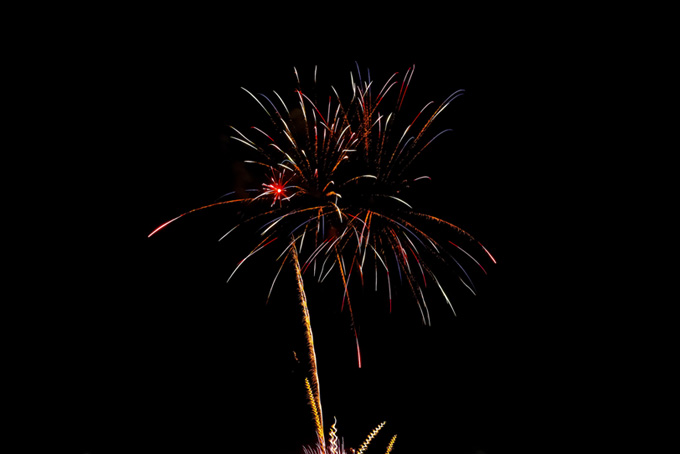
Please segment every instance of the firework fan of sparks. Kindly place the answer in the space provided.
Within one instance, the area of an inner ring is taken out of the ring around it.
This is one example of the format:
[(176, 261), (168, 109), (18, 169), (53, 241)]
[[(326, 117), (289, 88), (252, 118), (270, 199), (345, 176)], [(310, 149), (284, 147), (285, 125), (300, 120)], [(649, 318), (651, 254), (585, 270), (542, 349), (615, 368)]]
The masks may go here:
[(345, 98), (332, 86), (330, 94), (322, 103), (302, 91), (300, 79), (295, 69), (298, 87), (294, 93), (294, 101), (287, 104), (279, 93), (255, 94), (242, 88), (266, 114), (267, 124), (242, 132), (233, 127), (233, 139), (250, 151), (253, 157), (245, 162), (263, 171), (264, 181), (259, 188), (250, 189), (251, 196), (238, 198), (232, 193), (214, 203), (184, 213), (160, 226), (148, 236), (154, 235), (173, 222), (191, 213), (213, 207), (237, 204), (248, 213), (243, 220), (224, 234), (221, 241), (237, 228), (254, 224), (258, 226), (261, 240), (238, 264), (229, 278), (249, 259), (265, 249), (279, 247), (277, 254), (282, 263), (272, 282), (272, 289), (284, 265), (296, 249), (300, 254), (302, 273), (312, 273), (322, 282), (332, 273), (339, 275), (345, 290), (342, 303), (353, 314), (348, 289), (352, 276), (363, 281), (371, 275), (376, 289), (382, 274), (391, 311), (392, 288), (396, 281), (405, 282), (417, 303), (424, 323), (431, 323), (424, 290), (428, 286), (435, 288), (453, 311), (453, 305), (432, 266), (436, 261), (457, 272), (460, 282), (474, 294), (474, 286), (466, 267), (475, 267), (487, 274), (482, 261), (496, 262), (488, 250), (467, 232), (446, 220), (416, 211), (402, 194), (411, 185), (428, 176), (408, 177), (407, 172), (422, 153), (447, 130), (432, 133), (431, 128), (435, 120), (464, 90), (455, 91), (440, 104), (429, 103), (413, 116), (403, 119), (402, 107), (414, 73), (414, 67), (409, 68), (401, 78), (396, 72), (379, 88), (368, 76), (364, 79), (357, 65), (357, 73), (350, 73), (349, 95)]

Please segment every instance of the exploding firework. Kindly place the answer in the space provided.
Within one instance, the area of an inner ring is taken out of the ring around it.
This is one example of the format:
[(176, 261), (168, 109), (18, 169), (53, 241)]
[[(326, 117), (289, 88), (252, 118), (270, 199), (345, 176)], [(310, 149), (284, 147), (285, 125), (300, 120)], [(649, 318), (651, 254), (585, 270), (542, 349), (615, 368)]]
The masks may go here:
[[(410, 187), (430, 177), (407, 175), (413, 163), (439, 137), (449, 129), (431, 135), (430, 130), (435, 120), (464, 90), (455, 91), (439, 105), (430, 102), (411, 118), (402, 119), (402, 107), (414, 73), (412, 66), (400, 80), (395, 72), (380, 89), (369, 78), (363, 79), (360, 71), (350, 74), (350, 94), (345, 101), (333, 86), (325, 103), (318, 102), (302, 91), (299, 75), (295, 70), (298, 87), (294, 93), (295, 103), (289, 106), (278, 93), (256, 95), (243, 88), (267, 116), (268, 126), (253, 126), (247, 134), (235, 129), (232, 138), (250, 150), (254, 158), (245, 162), (264, 171), (261, 187), (250, 190), (252, 197), (230, 198), (189, 211), (158, 227), (150, 236), (187, 214), (208, 208), (236, 204), (248, 208), (249, 215), (224, 235), (221, 241), (238, 228), (257, 222), (262, 239), (238, 264), (229, 277), (229, 281), (245, 262), (263, 250), (278, 246), (282, 264), (292, 258), (294, 248), (300, 255), (300, 266), (303, 273), (311, 272), (321, 282), (332, 274), (339, 276), (344, 287), (342, 303), (354, 318), (348, 288), (353, 275), (364, 283), (370, 275), (377, 291), (382, 274), (391, 311), (394, 280), (405, 283), (419, 307), (423, 323), (432, 323), (423, 290), (429, 285), (438, 290), (453, 312), (455, 308), (431, 265), (442, 263), (446, 269), (458, 270), (459, 280), (471, 292), (476, 292), (466, 262), (487, 273), (474, 249), (495, 263), (494, 259), (485, 247), (464, 230), (443, 219), (416, 211), (404, 195)], [(278, 277), (278, 272), (272, 281), (272, 289)]]
[[(296, 70), (297, 87), (291, 104), (278, 94), (255, 94), (243, 88), (267, 117), (267, 124), (244, 132), (233, 127), (232, 139), (245, 147), (253, 156), (245, 162), (262, 175), (261, 187), (249, 189), (247, 197), (236, 197), (234, 192), (216, 202), (181, 214), (151, 231), (150, 237), (184, 216), (213, 207), (238, 205), (244, 218), (224, 234), (220, 242), (237, 229), (252, 225), (258, 227), (261, 240), (237, 265), (227, 280), (232, 278), (244, 263), (265, 249), (275, 249), (281, 264), (272, 281), (270, 294), (285, 264), (290, 262), (294, 265), (306, 331), (312, 380), (306, 382), (317, 431), (319, 452), (327, 452), (313, 339), (302, 275), (310, 273), (322, 283), (332, 274), (339, 277), (343, 287), (342, 305), (350, 314), (357, 350), (358, 364), (361, 368), (361, 353), (349, 288), (351, 278), (359, 279), (362, 284), (371, 279), (376, 290), (384, 281), (390, 311), (392, 307), (392, 290), (397, 281), (406, 284), (419, 308), (423, 323), (431, 322), (424, 289), (429, 286), (437, 290), (454, 313), (454, 306), (434, 270), (435, 266), (456, 270), (461, 283), (474, 294), (474, 285), (466, 267), (473, 266), (487, 273), (478, 254), (495, 263), (489, 251), (464, 230), (446, 220), (416, 211), (405, 195), (410, 187), (430, 177), (409, 174), (414, 162), (447, 130), (432, 134), (431, 128), (435, 120), (464, 90), (455, 91), (440, 104), (430, 102), (409, 118), (402, 108), (414, 73), (413, 66), (400, 78), (396, 72), (380, 87), (359, 71), (350, 74), (349, 94), (344, 99), (333, 86), (324, 102), (317, 101), (318, 95), (305, 93)], [(331, 433), (330, 452), (341, 452), (334, 441)], [(365, 450), (372, 437), (360, 449)]]

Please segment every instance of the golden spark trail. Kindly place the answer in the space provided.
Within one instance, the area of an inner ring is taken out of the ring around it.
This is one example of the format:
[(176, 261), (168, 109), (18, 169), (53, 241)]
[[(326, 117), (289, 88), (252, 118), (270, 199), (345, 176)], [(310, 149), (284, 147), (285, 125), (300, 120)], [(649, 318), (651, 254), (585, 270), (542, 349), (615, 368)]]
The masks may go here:
[(312, 390), (314, 402), (313, 409), (316, 409), (318, 413), (315, 417), (316, 428), (320, 446), (323, 454), (325, 454), (325, 439), (323, 427), (323, 421), (317, 365), (311, 323), (304, 285), (296, 246), (293, 244), (291, 249), (292, 253), (292, 258), (295, 269), (298, 287), (300, 303), (302, 307), (303, 315), (303, 320), (309, 356), (310, 367), (312, 375)]
[(337, 420), (334, 420), (334, 422), (330, 429), (329, 433), (330, 453), (331, 454), (340, 454), (338, 448), (339, 450), (338, 444), (337, 427), (336, 429)]
[(390, 454), (394, 446), (397, 437), (396, 433), (391, 439), (391, 440), (387, 448), (386, 454)]
[[(319, 413), (320, 408), (317, 405), (316, 399), (308, 378), (305, 376), (305, 384), (308, 396), (309, 402), (315, 422), (317, 429), (322, 426)], [(316, 436), (319, 436), (318, 432)]]
[(386, 423), (387, 422), (383, 422), (377, 426), (369, 435), (360, 448), (357, 452), (357, 454), (363, 454), (366, 450), (373, 439), (383, 427)]

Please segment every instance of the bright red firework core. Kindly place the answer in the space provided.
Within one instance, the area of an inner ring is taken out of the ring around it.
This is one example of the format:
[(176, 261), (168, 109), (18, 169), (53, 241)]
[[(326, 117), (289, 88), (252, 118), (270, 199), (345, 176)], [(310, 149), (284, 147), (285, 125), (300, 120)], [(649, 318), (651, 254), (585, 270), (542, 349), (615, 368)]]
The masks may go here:
[(280, 185), (275, 183), (275, 184), (268, 185), (271, 191), (275, 196), (275, 197), (279, 197), (284, 195), (284, 187)]
[(273, 203), (279, 202), (283, 199), (286, 199), (285, 184), (280, 181), (272, 181), (272, 184), (262, 184), (265, 189), (265, 194), (268, 194), (274, 197)]

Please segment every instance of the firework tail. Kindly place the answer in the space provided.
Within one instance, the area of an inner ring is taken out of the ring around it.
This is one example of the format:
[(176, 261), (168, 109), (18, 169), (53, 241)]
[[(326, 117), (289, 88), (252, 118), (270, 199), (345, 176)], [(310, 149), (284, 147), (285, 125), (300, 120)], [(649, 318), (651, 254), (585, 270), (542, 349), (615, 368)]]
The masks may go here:
[(323, 425), (323, 417), (321, 403), (317, 364), (310, 318), (298, 255), (297, 248), (294, 243), (291, 248), (292, 254), (292, 258), (296, 274), (300, 302), (303, 314), (303, 321), (308, 349), (310, 368), (312, 376), (311, 387), (307, 379), (308, 392), (310, 396), (310, 402), (315, 419), (317, 434), (322, 453), (326, 454), (325, 445), (325, 441)]
[(363, 454), (366, 450), (373, 439), (383, 427), (384, 426), (386, 422), (383, 422), (377, 426), (368, 436), (361, 446), (357, 452), (357, 454)]
[(317, 437), (319, 437), (319, 430), (322, 430), (322, 425), (319, 411), (321, 410), (318, 406), (315, 394), (308, 378), (305, 378), (305, 384), (307, 392), (308, 401), (311, 408), (317, 430)]
[(338, 443), (337, 428), (336, 429), (337, 420), (335, 420), (329, 431), (329, 440), (330, 450), (329, 454), (340, 454), (339, 449)]
[(390, 454), (394, 446), (397, 437), (396, 433), (391, 439), (388, 445), (386, 452), (386, 454)]

